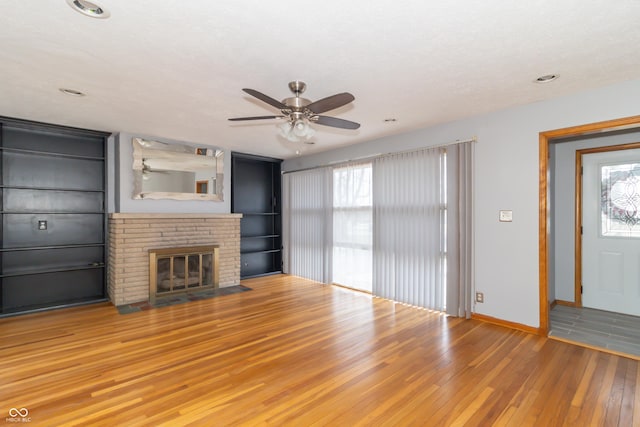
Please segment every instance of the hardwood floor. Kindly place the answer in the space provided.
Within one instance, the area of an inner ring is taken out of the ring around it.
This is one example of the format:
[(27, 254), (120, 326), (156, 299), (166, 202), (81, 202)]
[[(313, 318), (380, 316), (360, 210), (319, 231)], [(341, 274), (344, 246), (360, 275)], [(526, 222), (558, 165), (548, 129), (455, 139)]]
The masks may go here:
[(310, 425), (469, 426), (640, 425), (640, 372), (637, 361), (477, 321), (452, 318), (379, 299), (360, 293), (282, 275), (244, 281), (253, 291), (120, 316), (112, 305), (95, 305), (0, 320), (0, 420), (13, 408), (28, 408), (31, 425), (169, 425)]

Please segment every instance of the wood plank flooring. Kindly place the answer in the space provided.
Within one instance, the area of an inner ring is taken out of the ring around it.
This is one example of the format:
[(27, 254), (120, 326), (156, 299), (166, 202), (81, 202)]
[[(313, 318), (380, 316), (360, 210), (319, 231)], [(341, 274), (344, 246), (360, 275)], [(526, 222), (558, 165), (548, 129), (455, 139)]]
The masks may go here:
[(360, 293), (284, 275), (244, 281), (253, 291), (120, 316), (112, 305), (101, 304), (0, 320), (0, 421), (7, 416), (11, 408), (28, 408), (31, 425), (179, 426), (184, 425), (229, 426), (248, 425), (415, 426), (473, 426), (640, 425), (640, 372), (637, 361), (477, 321), (452, 318), (379, 299)]

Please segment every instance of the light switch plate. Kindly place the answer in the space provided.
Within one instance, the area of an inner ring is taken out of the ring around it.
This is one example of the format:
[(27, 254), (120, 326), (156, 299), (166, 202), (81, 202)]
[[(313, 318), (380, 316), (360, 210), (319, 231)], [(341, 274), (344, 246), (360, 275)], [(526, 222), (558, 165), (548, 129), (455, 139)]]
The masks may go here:
[(502, 222), (512, 222), (513, 217), (513, 213), (512, 210), (500, 210), (499, 213), (499, 221)]

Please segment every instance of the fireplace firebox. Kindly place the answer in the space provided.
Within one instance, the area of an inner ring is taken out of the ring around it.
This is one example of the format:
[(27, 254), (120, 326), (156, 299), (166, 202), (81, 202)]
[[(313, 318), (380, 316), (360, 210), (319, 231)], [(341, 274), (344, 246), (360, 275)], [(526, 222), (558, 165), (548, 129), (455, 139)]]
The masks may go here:
[(149, 249), (149, 263), (150, 281), (149, 298), (153, 304), (157, 297), (179, 293), (219, 287), (219, 270), (218, 266), (219, 258), (218, 252), (219, 248), (218, 244), (210, 246), (201, 246), (153, 249)]

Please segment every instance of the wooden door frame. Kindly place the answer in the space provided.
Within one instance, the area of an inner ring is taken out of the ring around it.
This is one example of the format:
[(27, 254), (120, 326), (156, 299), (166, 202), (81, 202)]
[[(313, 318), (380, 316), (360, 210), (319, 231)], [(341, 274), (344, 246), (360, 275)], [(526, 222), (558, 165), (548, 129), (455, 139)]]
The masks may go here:
[[(208, 192), (209, 180), (197, 180), (195, 184), (195, 192), (198, 194), (208, 194)], [(201, 185), (204, 186), (205, 191), (204, 193), (200, 193), (199, 190)]]
[(549, 229), (548, 225), (550, 220), (549, 205), (549, 144), (557, 139), (597, 134), (627, 129), (640, 128), (640, 115), (624, 118), (547, 131), (539, 133), (539, 312), (540, 321), (539, 334), (547, 337), (549, 328), (549, 303), (548, 299), (549, 267), (548, 255), (549, 251)]
[(633, 149), (640, 149), (640, 142), (631, 143), (608, 146), (597, 147), (586, 149), (576, 150), (575, 189), (576, 198), (575, 203), (575, 262), (574, 266), (575, 270), (574, 276), (575, 278), (574, 301), (575, 307), (582, 307), (582, 293), (581, 289), (582, 283), (582, 235), (581, 231), (582, 227), (582, 193), (583, 189), (582, 182), (582, 156), (588, 154), (600, 153)]

